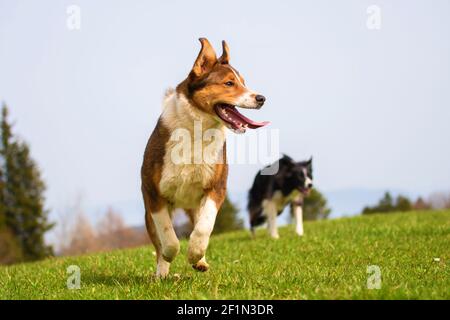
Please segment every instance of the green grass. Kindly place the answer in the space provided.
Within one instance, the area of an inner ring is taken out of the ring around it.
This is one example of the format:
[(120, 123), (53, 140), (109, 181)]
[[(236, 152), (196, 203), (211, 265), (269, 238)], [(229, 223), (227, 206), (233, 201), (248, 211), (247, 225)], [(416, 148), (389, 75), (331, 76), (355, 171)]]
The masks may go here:
[[(238, 232), (212, 237), (207, 257), (212, 269), (206, 273), (196, 273), (188, 264), (185, 257), (187, 245), (183, 240), (181, 253), (172, 265), (171, 274), (180, 274), (164, 280), (153, 279), (154, 263), (153, 248), (149, 247), (76, 257), (54, 258), (40, 262), (0, 268), (0, 299), (450, 299), (450, 273), (449, 268), (450, 246), (450, 211), (379, 215), (306, 223), (304, 238), (296, 237), (292, 226), (280, 229), (280, 239), (276, 241), (269, 238), (263, 230), (259, 230), (256, 240), (252, 240), (247, 232)], [(81, 290), (69, 290), (66, 286), (67, 277), (66, 268), (71, 265), (78, 265), (81, 269)], [(381, 290), (367, 290), (368, 265), (377, 265), (381, 268), (382, 278)]]

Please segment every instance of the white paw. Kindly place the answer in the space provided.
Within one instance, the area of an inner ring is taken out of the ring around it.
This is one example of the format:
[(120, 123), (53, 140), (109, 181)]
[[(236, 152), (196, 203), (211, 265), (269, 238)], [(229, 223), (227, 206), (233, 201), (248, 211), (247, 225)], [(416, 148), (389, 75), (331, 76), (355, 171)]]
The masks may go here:
[(206, 249), (201, 248), (197, 246), (190, 245), (188, 249), (188, 255), (187, 255), (189, 263), (194, 265), (195, 264), (201, 260), (204, 256), (206, 252)]
[(156, 275), (156, 277), (161, 278), (165, 278), (168, 276), (170, 267), (170, 263), (164, 260), (165, 259), (160, 259), (157, 264)]
[(195, 264), (201, 260), (205, 255), (209, 240), (208, 236), (199, 232), (194, 231), (191, 235), (189, 243), (188, 252), (188, 260), (190, 264)]
[(195, 264), (193, 266), (194, 269), (201, 272), (205, 272), (209, 269), (209, 265), (206, 261), (205, 257), (203, 257)]

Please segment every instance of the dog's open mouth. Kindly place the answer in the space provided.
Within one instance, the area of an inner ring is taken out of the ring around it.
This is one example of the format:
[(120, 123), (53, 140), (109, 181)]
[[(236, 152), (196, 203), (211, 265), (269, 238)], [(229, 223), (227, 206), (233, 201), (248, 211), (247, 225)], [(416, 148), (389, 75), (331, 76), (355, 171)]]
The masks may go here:
[(308, 196), (310, 194), (311, 190), (311, 188), (299, 188), (299, 190), (304, 196)]
[(267, 121), (261, 122), (254, 121), (246, 117), (239, 112), (235, 106), (227, 104), (220, 103), (220, 104), (215, 105), (214, 109), (217, 114), (220, 118), (229, 128), (238, 133), (244, 133), (248, 128), (252, 129), (256, 129), (264, 126), (271, 123)]

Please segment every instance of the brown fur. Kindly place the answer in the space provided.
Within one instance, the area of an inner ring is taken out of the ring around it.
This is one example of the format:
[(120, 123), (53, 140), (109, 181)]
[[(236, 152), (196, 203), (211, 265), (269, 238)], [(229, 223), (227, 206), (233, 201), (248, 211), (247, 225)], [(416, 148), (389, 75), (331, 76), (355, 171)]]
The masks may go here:
[[(223, 55), (218, 59), (216, 59), (214, 50), (210, 44), (206, 39), (201, 39), (202, 48), (192, 70), (187, 79), (178, 85), (177, 92), (183, 94), (188, 98), (190, 103), (207, 113), (215, 116), (214, 105), (219, 103), (234, 104), (234, 101), (247, 90), (243, 85), (245, 85), (245, 81), (241, 75), (232, 67), (228, 64), (230, 55), (228, 47), (225, 41), (223, 41)], [(227, 87), (225, 84), (231, 81), (235, 85)]]
[[(207, 76), (196, 79), (189, 78), (182, 82), (177, 88), (177, 92), (184, 94), (189, 100), (191, 104), (208, 113), (215, 116), (214, 105), (220, 103), (233, 104), (237, 97), (243, 94), (247, 90), (240, 83), (240, 82), (244, 83), (244, 79), (241, 77), (237, 79), (232, 70), (228, 65), (223, 65), (217, 64)], [(227, 87), (223, 84), (230, 81), (234, 83), (234, 87)]]
[(159, 190), (159, 185), (165, 152), (165, 143), (169, 140), (170, 136), (168, 129), (163, 125), (161, 119), (159, 119), (155, 129), (152, 134), (148, 142), (144, 155), (144, 159), (141, 172), (142, 184), (142, 190), (144, 194), (144, 200), (146, 204), (151, 212), (156, 212), (160, 210), (166, 202), (161, 196)]
[(145, 210), (145, 218), (147, 231), (154, 247), (155, 247), (157, 259), (159, 259), (161, 255), (161, 245), (160, 240), (156, 232), (156, 229), (151, 216), (151, 212), (157, 212), (166, 204), (166, 200), (161, 197), (159, 190), (159, 185), (165, 152), (165, 145), (169, 138), (169, 132), (162, 123), (160, 118), (148, 142), (144, 155), (144, 159), (141, 171), (142, 188)]

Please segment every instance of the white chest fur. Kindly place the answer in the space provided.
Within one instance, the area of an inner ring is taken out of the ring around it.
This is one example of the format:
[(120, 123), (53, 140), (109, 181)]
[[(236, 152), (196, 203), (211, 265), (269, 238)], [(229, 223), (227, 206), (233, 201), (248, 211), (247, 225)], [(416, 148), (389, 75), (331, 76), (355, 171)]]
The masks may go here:
[[(176, 207), (185, 209), (198, 207), (204, 195), (204, 189), (210, 186), (211, 181), (214, 177), (216, 164), (221, 158), (225, 136), (225, 129), (223, 125), (211, 116), (204, 113), (192, 107), (184, 97), (172, 92), (164, 99), (164, 110), (162, 116), (163, 124), (171, 131), (171, 136), (166, 144), (163, 168), (159, 187), (163, 196), (173, 203)], [(213, 143), (204, 133), (211, 129), (215, 129), (223, 134), (215, 136)], [(180, 150), (183, 155), (180, 160)], [(208, 157), (203, 155), (208, 151)]]
[(273, 203), (278, 212), (282, 211), (288, 203), (292, 202), (291, 201), (299, 199), (301, 196), (300, 192), (297, 190), (293, 190), (290, 195), (284, 196), (283, 195), (281, 191), (276, 191), (273, 195), (273, 197), (269, 200), (263, 200), (265, 201), (269, 201)]

